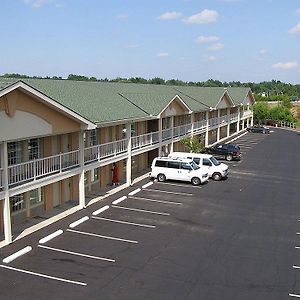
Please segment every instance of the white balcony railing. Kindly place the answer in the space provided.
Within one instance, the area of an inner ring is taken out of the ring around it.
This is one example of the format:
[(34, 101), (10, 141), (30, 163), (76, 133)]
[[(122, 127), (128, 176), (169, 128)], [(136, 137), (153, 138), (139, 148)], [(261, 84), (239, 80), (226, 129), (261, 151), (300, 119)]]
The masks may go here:
[(123, 153), (127, 151), (128, 140), (126, 139), (110, 142), (103, 144), (85, 148), (84, 153), (85, 160), (85, 164), (95, 161), (100, 161), (100, 160), (111, 156), (115, 156), (121, 153)]
[(234, 122), (238, 120), (238, 113), (232, 113), (234, 114), (230, 114), (230, 122)]
[(244, 110), (246, 111), (242, 111), (241, 114), (241, 118), (246, 118), (252, 116), (252, 113), (254, 113), (250, 110)]
[[(11, 186), (31, 181), (54, 174), (63, 172), (69, 169), (79, 167), (79, 150), (68, 152), (55, 155), (18, 164), (12, 165), (8, 167), (8, 184)], [(128, 149), (128, 140), (126, 139), (110, 142), (103, 144), (90, 147), (84, 149), (84, 163), (87, 164), (98, 161), (99, 162), (105, 158), (117, 156), (126, 153)], [(132, 137), (132, 150), (145, 148), (152, 145), (159, 144), (159, 131)], [(192, 124), (188, 124), (162, 130), (162, 142), (167, 142), (175, 138), (181, 137), (190, 133), (192, 128)], [(227, 115), (217, 118), (208, 119), (209, 128), (232, 122), (236, 122), (238, 119), (238, 113)], [(196, 132), (200, 130), (205, 130), (207, 125), (207, 120), (202, 120), (193, 123), (193, 130)], [(3, 168), (0, 168), (0, 189), (4, 188), (3, 173), (4, 173)], [(252, 111), (243, 111), (243, 117), (248, 117), (252, 115)]]
[(149, 133), (133, 137), (132, 138), (132, 150), (145, 147), (150, 145), (157, 144), (159, 141), (159, 132), (151, 132), (153, 133)]
[(171, 128), (166, 129), (162, 130), (162, 140), (164, 141), (172, 138), (172, 131), (173, 129)]
[(206, 120), (202, 120), (200, 121), (194, 122), (194, 131), (201, 130), (205, 128), (206, 128), (207, 121)]
[(27, 162), (9, 166), (8, 169), (8, 184), (11, 185), (17, 184), (28, 181), (51, 175), (52, 174), (65, 171), (65, 170), (79, 166), (79, 150), (69, 152), (60, 154), (44, 158), (32, 160)]
[(192, 124), (185, 124), (187, 125), (183, 125), (175, 127), (174, 126), (173, 133), (173, 137), (178, 137), (183, 136), (191, 132), (192, 126)]

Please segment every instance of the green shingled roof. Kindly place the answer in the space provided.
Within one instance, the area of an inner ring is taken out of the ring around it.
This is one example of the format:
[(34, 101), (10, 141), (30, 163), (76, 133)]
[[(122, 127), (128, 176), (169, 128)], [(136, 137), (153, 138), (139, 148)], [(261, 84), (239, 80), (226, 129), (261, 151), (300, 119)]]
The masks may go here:
[(244, 87), (229, 87), (228, 90), (229, 94), (233, 101), (234, 101), (235, 105), (239, 105), (239, 104), (243, 103), (243, 102), (247, 95), (250, 90), (250, 88)]
[[(144, 84), (122, 83), (94, 82), (62, 80), (38, 79), (22, 79), (22, 81), (85, 118), (95, 123), (108, 122), (129, 119), (141, 118), (158, 115), (177, 94), (192, 111), (201, 111), (206, 110), (210, 107), (215, 107), (224, 93), (225, 88), (214, 88), (182, 86), (175, 86)], [(238, 104), (245, 98), (249, 89), (247, 88), (230, 88), (228, 90), (234, 102)], [(0, 78), (0, 90), (18, 81), (18, 79)]]

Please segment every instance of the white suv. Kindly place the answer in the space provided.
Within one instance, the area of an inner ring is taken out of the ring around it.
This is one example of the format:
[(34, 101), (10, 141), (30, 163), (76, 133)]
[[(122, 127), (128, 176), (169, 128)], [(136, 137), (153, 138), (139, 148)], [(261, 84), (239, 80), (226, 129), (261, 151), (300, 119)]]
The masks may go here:
[(168, 179), (174, 180), (185, 181), (191, 182), (194, 185), (199, 185), (204, 183), (208, 181), (209, 176), (207, 171), (200, 168), (193, 160), (189, 159), (178, 159), (163, 157), (158, 157), (153, 160), (151, 168), (151, 177), (157, 178), (158, 181), (162, 182)]
[(210, 154), (194, 153), (178, 152), (174, 152), (170, 154), (169, 153), (169, 157), (176, 158), (182, 158), (191, 159), (200, 167), (208, 172), (209, 176), (210, 177), (217, 181), (221, 180), (223, 178), (227, 178), (228, 174), (228, 165), (219, 162), (215, 157)]

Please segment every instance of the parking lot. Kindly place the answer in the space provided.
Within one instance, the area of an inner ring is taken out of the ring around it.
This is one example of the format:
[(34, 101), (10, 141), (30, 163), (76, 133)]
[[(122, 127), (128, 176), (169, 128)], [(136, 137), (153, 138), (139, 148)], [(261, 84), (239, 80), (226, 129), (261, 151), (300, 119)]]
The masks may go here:
[[(1, 249), (1, 295), (1, 299), (185, 299), (281, 299), (300, 298), (300, 212), (299, 208), (300, 182), (299, 157), (300, 135), (295, 132), (275, 129), (269, 134), (248, 133), (233, 141), (241, 146), (242, 157), (240, 161), (225, 162), (229, 167), (229, 179), (197, 186), (186, 183), (168, 181), (161, 183), (147, 179), (52, 225)], [(31, 250), (10, 262), (2, 262), (21, 249)]]

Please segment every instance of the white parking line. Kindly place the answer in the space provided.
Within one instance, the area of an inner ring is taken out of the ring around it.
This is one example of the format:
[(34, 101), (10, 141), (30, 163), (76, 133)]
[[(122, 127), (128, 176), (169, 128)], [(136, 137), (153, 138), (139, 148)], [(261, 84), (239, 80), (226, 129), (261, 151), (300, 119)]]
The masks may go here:
[(120, 206), (112, 206), (113, 208), (117, 208), (127, 210), (133, 211), (142, 212), (153, 214), (168, 216), (171, 214), (168, 213), (161, 212), (157, 212), (146, 210), (133, 208), (129, 208)]
[(141, 187), (143, 188), (144, 189), (154, 184), (153, 183), (152, 181), (150, 182), (149, 182)]
[(131, 196), (128, 198), (132, 199), (144, 201), (156, 202), (158, 203), (169, 204), (178, 205), (182, 205), (182, 203), (173, 201), (169, 201), (159, 200), (146, 198), (140, 197)]
[(118, 199), (113, 201), (112, 204), (117, 204), (125, 200), (126, 198), (127, 200), (127, 196), (125, 196), (118, 198)]
[(92, 215), (97, 215), (106, 210), (109, 209), (109, 205), (107, 205), (93, 212)]
[(67, 229), (67, 231), (74, 233), (90, 236), (101, 238), (112, 240), (120, 241), (129, 243), (133, 243), (137, 244), (138, 242), (139, 241), (125, 239), (114, 237), (101, 235), (87, 232), (79, 231), (75, 230)]
[(28, 246), (24, 248), (5, 258), (3, 260), (4, 263), (9, 263), (19, 257), (31, 251), (32, 249), (32, 247), (30, 246)]
[(63, 234), (63, 230), (59, 229), (61, 230), (58, 230), (51, 234), (39, 240), (39, 243), (42, 244), (43, 244), (60, 235)]
[(136, 226), (150, 228), (154, 228), (157, 226), (153, 225), (142, 224), (130, 222), (118, 220), (111, 219), (107, 218), (97, 217), (91, 217), (94, 219), (102, 220), (111, 222), (123, 224)]
[(145, 189), (145, 191), (159, 192), (164, 193), (179, 195), (192, 196), (194, 195), (190, 193), (188, 193), (172, 192), (168, 191), (153, 189)]
[[(300, 269), (300, 267), (295, 265), (293, 265), (293, 268), (296, 269)], [(299, 248), (299, 247), (298, 246), (298, 248)]]
[(74, 222), (69, 225), (70, 228), (73, 228), (84, 222), (88, 220), (90, 218), (87, 216), (84, 217)]
[(300, 298), (300, 295), (295, 294), (291, 294), (290, 292), (289, 296), (293, 297)]
[(8, 269), (15, 271), (24, 273), (32, 275), (49, 279), (60, 281), (68, 283), (70, 283), (83, 286), (87, 286), (87, 283), (76, 281), (65, 279), (57, 277), (51, 276), (45, 274), (39, 273), (34, 272), (25, 270), (23, 269), (19, 269), (8, 266), (2, 265), (0, 265), (0, 267)]
[(141, 188), (139, 188), (133, 191), (128, 194), (128, 195), (132, 196), (130, 195), (134, 195), (142, 190), (141, 189)]
[(113, 259), (106, 258), (100, 257), (84, 254), (71, 251), (55, 248), (42, 245), (38, 245), (38, 247), (53, 251), (64, 253), (77, 256), (81, 256), (84, 257), (98, 260), (102, 260), (111, 262), (115, 262), (115, 260)]

